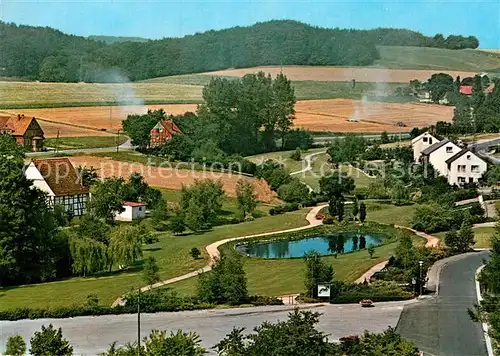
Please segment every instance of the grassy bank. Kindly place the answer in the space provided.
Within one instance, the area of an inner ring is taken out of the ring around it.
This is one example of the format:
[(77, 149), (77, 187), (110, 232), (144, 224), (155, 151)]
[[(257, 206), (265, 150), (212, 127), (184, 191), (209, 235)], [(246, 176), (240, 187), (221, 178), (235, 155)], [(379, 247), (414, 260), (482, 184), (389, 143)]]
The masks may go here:
[(128, 136), (122, 135), (118, 137), (114, 136), (90, 136), (76, 137), (50, 138), (45, 140), (44, 143), (45, 147), (56, 148), (60, 150), (75, 149), (98, 148), (102, 148), (113, 147), (124, 143), (128, 140)]
[[(491, 248), (492, 246), (491, 242), (491, 238), (495, 232), (495, 227), (479, 227), (477, 228), (473, 228), (475, 239), (475, 243), (474, 247), (479, 248)], [(444, 245), (445, 232), (441, 232), (432, 235), (442, 240)]]

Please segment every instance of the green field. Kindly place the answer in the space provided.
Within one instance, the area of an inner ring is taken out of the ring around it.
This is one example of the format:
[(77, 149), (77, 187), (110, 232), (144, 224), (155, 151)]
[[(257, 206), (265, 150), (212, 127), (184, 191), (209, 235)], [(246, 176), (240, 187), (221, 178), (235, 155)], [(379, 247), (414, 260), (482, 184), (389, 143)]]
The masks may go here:
[(436, 48), (422, 47), (396, 46), (378, 46), (381, 58), (375, 62), (373, 66), (378, 67), (401, 69), (426, 69), (468, 71), (477, 72), (492, 70), (500, 68), (500, 54), (468, 49), (466, 50), (452, 50)]
[(202, 86), (178, 84), (152, 83), (99, 84), (87, 83), (49, 83), (31, 82), (27, 83), (11, 82), (0, 82), (0, 108), (25, 108), (77, 106), (92, 106), (111, 105), (115, 103), (138, 104), (145, 102), (152, 104), (185, 103), (201, 102)]
[[(479, 248), (491, 248), (492, 246), (491, 242), (491, 238), (495, 231), (495, 227), (480, 227), (476, 228), (473, 228), (476, 243), (475, 243), (474, 247)], [(436, 233), (432, 235), (435, 236), (444, 242), (445, 232), (439, 232), (441, 233)]]
[[(206, 264), (207, 258), (204, 246), (219, 240), (226, 238), (279, 230), (302, 226), (306, 224), (305, 216), (308, 210), (299, 211), (271, 217), (267, 216), (252, 221), (234, 225), (219, 226), (206, 233), (184, 236), (173, 236), (167, 232), (158, 234), (160, 241), (144, 248), (144, 257), (154, 256), (160, 268), (159, 273), (162, 279), (171, 278), (198, 269)], [(141, 275), (140, 260), (137, 266), (122, 272), (117, 272), (99, 277), (73, 278), (61, 281), (27, 286), (0, 288), (0, 310), (22, 307), (39, 308), (49, 308), (59, 306), (67, 306), (84, 303), (87, 295), (94, 294), (98, 296), (101, 304), (110, 304), (118, 297), (124, 293), (144, 285)], [(189, 253), (192, 247), (198, 247), (203, 253), (203, 259), (193, 260)]]
[(44, 142), (44, 146), (50, 148), (56, 148), (60, 150), (73, 149), (100, 148), (115, 147), (117, 143), (121, 145), (128, 140), (128, 136), (121, 135), (117, 141), (117, 136), (93, 136), (71, 137), (66, 137), (57, 139), (53, 138), (46, 139)]

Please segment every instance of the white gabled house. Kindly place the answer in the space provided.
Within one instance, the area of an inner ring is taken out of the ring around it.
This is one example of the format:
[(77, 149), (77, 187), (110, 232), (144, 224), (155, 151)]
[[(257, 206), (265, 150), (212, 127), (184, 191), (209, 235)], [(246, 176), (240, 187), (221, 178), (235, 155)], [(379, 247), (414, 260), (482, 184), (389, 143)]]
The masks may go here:
[(469, 148), (462, 148), (447, 139), (439, 140), (427, 132), (412, 140), (412, 144), (415, 162), (425, 164), (431, 164), (440, 175), (446, 177), (450, 185), (462, 185), (470, 183), (477, 183), (487, 169), (487, 163)]
[(421, 157), (421, 152), (425, 149), (431, 146), (437, 142), (439, 142), (439, 140), (433, 136), (433, 135), (428, 132), (426, 132), (412, 139), (412, 146), (414, 154), (414, 161), (418, 164)]
[(83, 186), (81, 177), (68, 158), (60, 158), (56, 159), (33, 160), (28, 166), (25, 171), (25, 176), (29, 179), (33, 181), (33, 186), (48, 194), (47, 195), (48, 205), (53, 206), (57, 204), (63, 206), (66, 211), (70, 212), (75, 216), (80, 216), (84, 214), (87, 202), (90, 196), (88, 187)]
[(446, 160), (447, 168), (447, 177), (449, 184), (462, 185), (468, 183), (477, 183), (478, 181), (487, 170), (487, 163), (477, 155), (469, 149), (465, 148), (458, 152), (453, 156)]
[(428, 163), (432, 164), (434, 168), (438, 171), (440, 175), (445, 176), (447, 175), (447, 167), (446, 160), (450, 158), (459, 152), (461, 148), (452, 142), (447, 139), (437, 142), (431, 146), (430, 146), (421, 152), (421, 160), (424, 164)]

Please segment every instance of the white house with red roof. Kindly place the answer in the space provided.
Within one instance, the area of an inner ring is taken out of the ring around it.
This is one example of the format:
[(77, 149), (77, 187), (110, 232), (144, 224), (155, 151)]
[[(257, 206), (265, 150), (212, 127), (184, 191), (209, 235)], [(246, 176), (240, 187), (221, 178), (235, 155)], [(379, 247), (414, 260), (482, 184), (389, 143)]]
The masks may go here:
[(146, 217), (146, 207), (144, 203), (132, 202), (125, 202), (123, 205), (124, 211), (116, 215), (115, 219), (119, 221), (134, 221)]

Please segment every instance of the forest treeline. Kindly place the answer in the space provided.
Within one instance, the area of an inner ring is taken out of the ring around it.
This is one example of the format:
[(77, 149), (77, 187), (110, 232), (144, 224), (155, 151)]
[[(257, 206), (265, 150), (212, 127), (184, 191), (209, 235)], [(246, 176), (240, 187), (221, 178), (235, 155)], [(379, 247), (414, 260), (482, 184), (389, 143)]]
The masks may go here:
[(143, 42), (129, 41), (112, 43), (66, 34), (52, 28), (17, 25), (0, 22), (0, 76), (59, 82), (117, 82), (223, 69), (264, 65), (335, 65), (362, 66), (371, 64), (380, 57), (376, 45), (419, 46), (459, 49), (476, 47), (480, 44), (475, 37), (450, 36), (446, 38), (439, 34), (433, 37), (427, 37), (420, 33), (403, 29), (377, 29), (373, 30), (329, 29), (310, 26), (296, 21), (281, 20), (260, 23), (247, 27), (238, 27), (217, 31), (209, 31), (179, 38), (167, 38)]

